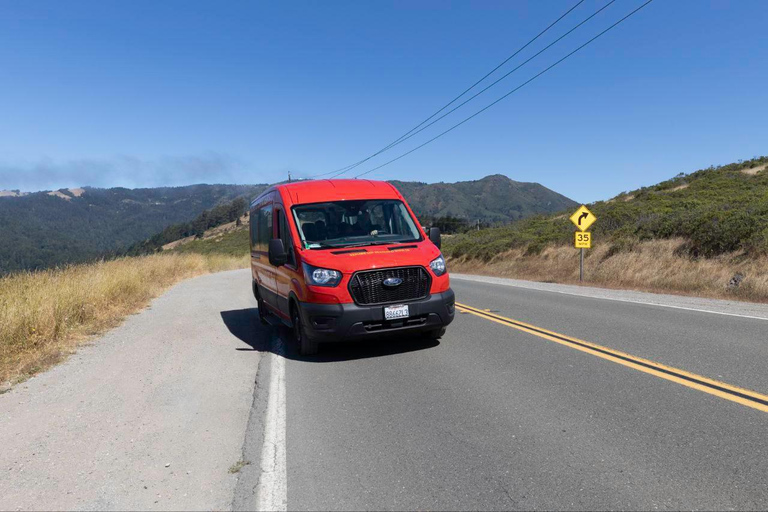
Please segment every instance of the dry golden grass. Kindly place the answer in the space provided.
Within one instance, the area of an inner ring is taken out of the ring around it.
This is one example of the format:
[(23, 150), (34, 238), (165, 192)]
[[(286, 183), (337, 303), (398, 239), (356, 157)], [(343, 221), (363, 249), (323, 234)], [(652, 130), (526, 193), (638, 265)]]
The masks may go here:
[[(666, 293), (761, 302), (768, 302), (768, 257), (748, 258), (739, 252), (710, 259), (693, 259), (675, 254), (675, 250), (685, 242), (681, 239), (639, 242), (631, 252), (622, 252), (608, 257), (610, 246), (606, 244), (595, 244), (594, 249), (585, 251), (585, 285)], [(546, 247), (539, 255), (525, 255), (525, 249), (515, 249), (500, 255), (487, 263), (472, 260), (454, 259), (449, 262), (450, 271), (550, 282), (578, 284), (579, 251), (569, 246)], [(737, 289), (728, 289), (728, 283), (737, 272), (746, 277)]]
[(751, 168), (743, 169), (740, 171), (745, 174), (754, 176), (763, 171), (767, 168), (768, 168), (768, 165), (763, 165), (755, 167)]
[(663, 193), (669, 193), (681, 190), (683, 190), (689, 187), (690, 185), (686, 183), (685, 183), (675, 187), (661, 191)]
[(159, 254), (81, 265), (75, 265), (59, 269), (18, 274), (0, 278), (0, 390), (7, 389), (10, 385), (61, 360), (89, 336), (119, 324), (125, 317), (146, 307), (151, 299), (181, 280), (206, 273), (248, 267), (248, 256), (238, 257), (191, 254)]

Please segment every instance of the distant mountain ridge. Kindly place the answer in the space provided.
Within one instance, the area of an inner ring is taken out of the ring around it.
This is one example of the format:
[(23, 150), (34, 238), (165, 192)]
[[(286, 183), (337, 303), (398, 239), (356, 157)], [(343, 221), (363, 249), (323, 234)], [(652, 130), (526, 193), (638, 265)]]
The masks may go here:
[(572, 200), (537, 183), (518, 182), (500, 174), (493, 174), (478, 180), (452, 183), (428, 183), (395, 181), (390, 182), (403, 194), (418, 216), (441, 217), (455, 217), (473, 222), (479, 220), (490, 223), (502, 223), (516, 220), (537, 214), (549, 214), (570, 208), (578, 204)]
[(136, 189), (117, 188), (105, 189), (85, 187), (78, 189), (64, 189), (31, 193), (20, 196), (0, 196), (0, 273), (9, 271), (46, 268), (55, 265), (85, 261), (118, 251), (136, 242), (147, 238), (173, 224), (189, 221), (205, 210), (238, 197), (250, 197), (259, 193), (268, 185), (190, 185), (192, 186)]
[[(159, 234), (171, 226), (191, 222), (204, 211), (240, 198), (250, 200), (270, 185), (194, 185), (190, 186), (135, 189), (118, 188), (104, 189), (87, 187), (2, 196), (0, 200), (0, 272), (45, 268), (60, 264), (82, 262), (108, 254), (122, 253), (129, 247)], [(470, 222), (503, 223), (537, 214), (556, 212), (574, 206), (575, 202), (539, 184), (517, 182), (502, 175), (494, 175), (473, 181), (428, 184), (416, 182), (391, 181), (407, 199), (419, 218), (456, 217)]]
[(23, 192), (19, 190), (0, 190), (0, 198), (5, 197), (19, 197), (24, 196), (30, 194), (27, 192)]

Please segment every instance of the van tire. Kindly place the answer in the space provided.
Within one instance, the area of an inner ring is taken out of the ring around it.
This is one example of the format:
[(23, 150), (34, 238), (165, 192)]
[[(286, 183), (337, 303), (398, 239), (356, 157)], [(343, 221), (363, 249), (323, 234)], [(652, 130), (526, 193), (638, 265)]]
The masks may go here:
[(300, 355), (304, 356), (317, 354), (319, 350), (319, 343), (308, 336), (304, 327), (298, 307), (294, 305), (291, 309), (292, 313), (293, 335), (297, 345), (298, 345)]
[(266, 325), (268, 323), (266, 319), (267, 314), (268, 314), (266, 306), (263, 300), (258, 292), (257, 284), (255, 281), (253, 287), (254, 295), (257, 300), (257, 307), (259, 319), (262, 325)]
[(424, 332), (423, 337), (430, 340), (437, 340), (441, 338), (446, 332), (446, 327), (440, 328)]

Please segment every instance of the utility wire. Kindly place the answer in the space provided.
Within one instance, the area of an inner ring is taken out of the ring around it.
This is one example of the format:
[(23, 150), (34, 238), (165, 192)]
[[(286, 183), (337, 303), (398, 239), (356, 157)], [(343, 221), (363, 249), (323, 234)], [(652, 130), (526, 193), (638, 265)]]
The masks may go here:
[[(545, 47), (511, 70), (466, 100), (447, 112), (423, 127), (399, 140), (377, 153), (377, 155), (389, 149), (402, 143), (433, 125), (476, 98), (490, 89), (519, 69), (546, 51), (614, 3), (617, 0), (610, 0), (609, 2)], [(353, 166), (332, 176), (334, 178), (349, 171), (358, 165)]]
[(361, 177), (388, 165), (410, 154), (432, 142), (462, 125), (493, 106), (558, 65), (627, 19), (632, 16), (652, 2), (654, 0), (648, 0), (631, 12), (565, 56), (496, 100), (480, 110), (432, 138), (401, 155), (367, 171), (355, 176), (355, 178)]
[(482, 82), (500, 68), (543, 35), (585, 1), (586, 0), (579, 0), (579, 1), (543, 30), (495, 67), (489, 72), (442, 107), (420, 123), (397, 139), (377, 152), (355, 163), (339, 169), (312, 176), (307, 179), (312, 179), (344, 171), (345, 172), (353, 168), (358, 166), (392, 147), (440, 113)]

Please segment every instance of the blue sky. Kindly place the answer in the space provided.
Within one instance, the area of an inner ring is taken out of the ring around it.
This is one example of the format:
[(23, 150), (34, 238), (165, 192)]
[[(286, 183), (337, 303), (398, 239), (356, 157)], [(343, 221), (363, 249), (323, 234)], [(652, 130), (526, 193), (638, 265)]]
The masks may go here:
[[(355, 162), (391, 142), (461, 92), (573, 5), (576, 1), (451, 2), (421, 1), (368, 2), (0, 1), (0, 189), (40, 190), (83, 185), (136, 187), (198, 183), (262, 183), (326, 172)], [(519, 181), (535, 181), (580, 201), (591, 201), (697, 169), (768, 153), (768, 3), (764, 0), (656, 0), (645, 9), (562, 64), (455, 131), (368, 177), (432, 182), (468, 180), (499, 172)], [(404, 152), (515, 87), (639, 5), (642, 0), (618, 0), (593, 20), (435, 127), (354, 170), (361, 173)], [(609, 1), (588, 0), (499, 72), (510, 69)]]

